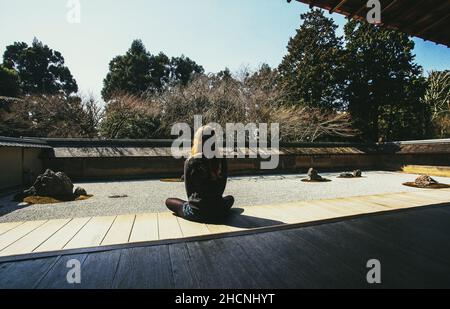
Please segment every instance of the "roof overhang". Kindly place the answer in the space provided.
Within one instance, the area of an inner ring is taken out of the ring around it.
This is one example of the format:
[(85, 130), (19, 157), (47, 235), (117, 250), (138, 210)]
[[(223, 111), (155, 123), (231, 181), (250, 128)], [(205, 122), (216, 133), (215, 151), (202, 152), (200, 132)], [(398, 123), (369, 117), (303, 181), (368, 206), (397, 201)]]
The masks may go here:
[[(414, 36), (450, 47), (450, 1), (434, 0), (422, 0), (418, 1), (404, 0), (380, 0), (381, 6), (381, 25), (391, 29), (395, 29)], [(296, 0), (296, 1), (327, 10), (331, 13), (335, 12), (355, 19), (366, 20), (367, 14), (371, 8), (367, 7), (368, 0)], [(291, 2), (291, 0), (286, 1)]]

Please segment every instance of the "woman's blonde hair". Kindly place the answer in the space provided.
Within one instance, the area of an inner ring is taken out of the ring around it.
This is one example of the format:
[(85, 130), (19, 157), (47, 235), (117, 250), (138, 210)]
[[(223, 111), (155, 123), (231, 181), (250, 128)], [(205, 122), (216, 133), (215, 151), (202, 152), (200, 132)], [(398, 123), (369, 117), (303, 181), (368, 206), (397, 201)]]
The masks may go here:
[(203, 154), (203, 139), (206, 134), (212, 134), (214, 131), (212, 127), (207, 125), (207, 126), (200, 127), (197, 131), (194, 136), (193, 145), (191, 151), (191, 157), (201, 157)]

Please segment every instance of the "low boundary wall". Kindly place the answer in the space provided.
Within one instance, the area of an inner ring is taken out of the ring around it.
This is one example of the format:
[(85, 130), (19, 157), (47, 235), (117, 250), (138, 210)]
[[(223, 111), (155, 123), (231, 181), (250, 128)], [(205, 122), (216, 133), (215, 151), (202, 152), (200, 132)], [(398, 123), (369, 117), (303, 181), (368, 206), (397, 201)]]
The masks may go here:
[[(177, 177), (182, 176), (184, 160), (172, 158), (170, 150), (172, 140), (98, 140), (76, 139), (13, 139), (0, 137), (0, 191), (8, 188), (28, 185), (31, 179), (47, 168), (65, 172), (76, 181), (93, 180), (112, 180), (167, 177)], [(229, 159), (230, 175), (243, 175), (289, 173), (305, 173), (311, 166), (323, 171), (343, 171), (352, 169), (401, 171), (405, 166), (423, 166), (442, 167), (439, 171), (445, 174), (450, 166), (450, 139), (376, 144), (320, 143), (287, 143), (280, 145), (280, 164), (276, 170), (260, 170), (261, 159)]]

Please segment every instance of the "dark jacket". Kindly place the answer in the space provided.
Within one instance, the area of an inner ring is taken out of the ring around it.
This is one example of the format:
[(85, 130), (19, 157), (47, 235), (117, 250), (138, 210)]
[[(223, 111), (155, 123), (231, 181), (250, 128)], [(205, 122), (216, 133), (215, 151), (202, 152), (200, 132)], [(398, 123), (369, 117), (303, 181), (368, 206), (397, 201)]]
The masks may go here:
[(212, 214), (217, 213), (223, 210), (223, 195), (227, 182), (228, 175), (226, 159), (189, 158), (185, 163), (184, 173), (186, 190), (190, 206), (200, 212), (206, 214)]

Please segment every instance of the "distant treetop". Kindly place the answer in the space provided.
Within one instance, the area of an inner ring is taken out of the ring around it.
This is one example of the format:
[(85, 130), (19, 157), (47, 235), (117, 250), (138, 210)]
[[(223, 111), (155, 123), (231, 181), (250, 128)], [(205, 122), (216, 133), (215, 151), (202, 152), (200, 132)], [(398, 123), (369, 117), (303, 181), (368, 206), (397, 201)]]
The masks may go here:
[(186, 85), (192, 78), (196, 74), (203, 74), (205, 69), (189, 58), (184, 56), (170, 58), (161, 52), (157, 55), (152, 55), (146, 48), (141, 40), (135, 40), (125, 55), (120, 55), (116, 57), (110, 62), (109, 71), (104, 81), (104, 86), (102, 92), (103, 97), (107, 102), (114, 94), (121, 93), (125, 93), (137, 95), (145, 93), (153, 93), (165, 90), (165, 88), (179, 84)]
[(65, 62), (64, 58), (60, 52), (53, 50), (35, 38), (31, 46), (23, 42), (16, 42), (12, 45), (7, 46), (3, 56), (3, 67), (7, 69), (15, 71), (18, 75), (20, 92), (25, 95), (44, 94), (63, 94), (67, 96), (74, 93), (78, 92), (78, 86), (69, 69), (65, 66)]

